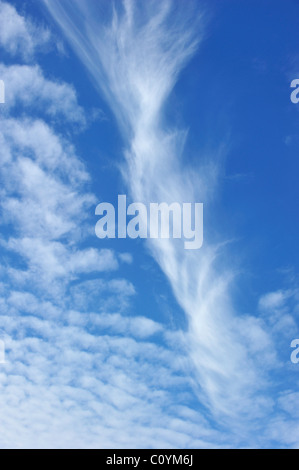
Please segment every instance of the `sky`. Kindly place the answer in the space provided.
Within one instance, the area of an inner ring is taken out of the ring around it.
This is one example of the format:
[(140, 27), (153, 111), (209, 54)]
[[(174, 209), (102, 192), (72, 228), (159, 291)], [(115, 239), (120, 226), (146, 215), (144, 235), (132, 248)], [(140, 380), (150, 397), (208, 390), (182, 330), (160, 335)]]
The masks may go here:
[[(265, 0), (186, 1), (174, 0), (30, 0), (0, 1), (0, 78), (5, 84), (5, 103), (0, 105), (0, 339), (6, 355), (0, 362), (0, 448), (180, 448), (299, 448), (299, 363), (291, 362), (291, 342), (299, 337), (298, 234), (298, 185), (299, 105), (291, 102), (291, 81), (299, 78), (298, 1)], [(117, 206), (117, 196), (126, 194), (129, 202), (204, 203), (204, 244), (199, 250), (186, 250), (182, 239), (98, 239), (95, 233), (97, 205), (105, 201)]]

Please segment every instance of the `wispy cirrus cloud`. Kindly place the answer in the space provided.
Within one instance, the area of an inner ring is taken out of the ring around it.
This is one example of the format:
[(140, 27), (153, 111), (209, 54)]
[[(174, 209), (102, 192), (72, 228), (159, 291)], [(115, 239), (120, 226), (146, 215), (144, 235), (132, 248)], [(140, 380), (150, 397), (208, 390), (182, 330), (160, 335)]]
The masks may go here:
[[(211, 157), (207, 165), (205, 159), (199, 159), (198, 167), (194, 169), (184, 163), (182, 152), (186, 131), (171, 128), (165, 121), (163, 110), (180, 72), (199, 46), (204, 32), (205, 18), (200, 9), (190, 2), (187, 7), (172, 1), (150, 1), (144, 9), (137, 2), (126, 0), (112, 6), (110, 20), (102, 21), (100, 13), (91, 2), (73, 2), (44, 0), (47, 7), (61, 27), (98, 87), (104, 94), (114, 112), (127, 143), (125, 156), (124, 173), (128, 188), (133, 199), (147, 203), (154, 201), (179, 202), (187, 201), (208, 203), (216, 190), (219, 170), (217, 162)], [(258, 332), (265, 339), (267, 335), (262, 323), (253, 318), (236, 321), (230, 291), (230, 281), (235, 274), (229, 266), (220, 267), (219, 258), (223, 250), (209, 241), (209, 227), (205, 227), (204, 247), (200, 251), (192, 252), (185, 251), (183, 243), (173, 240), (150, 240), (150, 250), (169, 280), (177, 300), (187, 315), (189, 327), (190, 354), (196, 366), (201, 399), (220, 420), (241, 419), (250, 420), (249, 413), (253, 418), (268, 410), (264, 400), (258, 401), (255, 395), (265, 384), (257, 363), (253, 359), (253, 345), (249, 338)], [(244, 331), (248, 331), (248, 341), (244, 341)], [(245, 373), (244, 362), (249, 365)]]

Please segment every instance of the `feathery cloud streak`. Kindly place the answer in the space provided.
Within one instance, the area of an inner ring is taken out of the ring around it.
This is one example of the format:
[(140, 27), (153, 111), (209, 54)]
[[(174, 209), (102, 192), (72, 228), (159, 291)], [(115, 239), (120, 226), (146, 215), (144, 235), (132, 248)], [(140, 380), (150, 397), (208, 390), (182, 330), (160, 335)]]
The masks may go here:
[[(200, 45), (205, 21), (198, 5), (167, 0), (162, 2), (154, 0), (141, 4), (132, 0), (108, 4), (112, 8), (107, 14), (107, 2), (75, 1), (44, 0), (50, 12), (64, 31), (74, 50), (87, 68), (98, 89), (104, 94), (114, 113), (127, 145), (123, 175), (133, 200), (148, 203), (153, 201), (180, 202), (191, 201), (208, 203), (217, 187), (218, 165), (211, 159), (208, 167), (199, 159), (198, 169), (190, 168), (183, 161), (183, 150), (186, 134), (185, 130), (171, 129), (163, 115), (164, 106), (178, 78), (179, 73)], [(253, 317), (237, 318), (233, 309), (229, 283), (233, 276), (230, 268), (219, 267), (219, 248), (209, 243), (209, 227), (205, 227), (204, 247), (198, 252), (186, 252), (181, 242), (176, 240), (152, 240), (148, 242), (152, 253), (169, 280), (176, 298), (189, 320), (189, 330), (190, 354), (197, 367), (199, 388), (198, 392), (202, 400), (219, 419), (240, 421), (241, 416), (247, 428), (249, 420), (267, 412), (269, 404), (263, 398), (257, 399), (256, 392), (265, 386), (264, 373), (259, 368), (256, 354), (262, 354), (271, 341), (262, 322)], [(252, 331), (261, 335), (265, 341), (257, 347), (252, 340)]]

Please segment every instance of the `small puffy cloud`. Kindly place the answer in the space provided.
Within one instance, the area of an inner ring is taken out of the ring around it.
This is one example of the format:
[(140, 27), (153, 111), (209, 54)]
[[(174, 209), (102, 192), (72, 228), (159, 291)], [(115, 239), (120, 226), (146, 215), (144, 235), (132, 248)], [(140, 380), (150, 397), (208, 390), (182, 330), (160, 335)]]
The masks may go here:
[(129, 253), (121, 253), (119, 256), (120, 260), (125, 263), (130, 264), (134, 263), (133, 262), (133, 256)]
[[(26, 236), (35, 237), (41, 235), (46, 239), (54, 239), (60, 236), (68, 234), (71, 231), (76, 231), (78, 226), (87, 216), (87, 210), (94, 201), (94, 197), (90, 194), (81, 194), (77, 193), (68, 185), (63, 183), (40, 168), (37, 164), (30, 159), (22, 158), (17, 160), (13, 166), (3, 171), (4, 179), (4, 186), (1, 204), (4, 220), (13, 221), (18, 228), (18, 232)], [(11, 174), (10, 170), (14, 170)]]
[(51, 170), (51, 174), (66, 177), (70, 182), (78, 184), (89, 180), (89, 176), (86, 171), (83, 164), (77, 156), (71, 143), (61, 137), (44, 121), (40, 119), (27, 118), (20, 119), (7, 118), (1, 120), (0, 133), (0, 157), (0, 166), (10, 162), (14, 164), (19, 156), (29, 156), (38, 163), (41, 168), (45, 170)]
[(162, 331), (162, 326), (158, 323), (148, 318), (142, 317), (137, 317), (133, 319), (132, 318), (131, 324), (132, 322), (132, 331), (134, 332), (137, 337), (144, 338), (149, 337), (157, 333)]
[(286, 300), (290, 297), (290, 293), (287, 291), (283, 291), (279, 290), (279, 291), (268, 293), (262, 296), (259, 301), (259, 308), (263, 310), (274, 310), (278, 308), (280, 308), (284, 306)]
[(75, 304), (76, 307), (84, 311), (91, 310), (89, 311), (102, 312), (113, 311), (117, 310), (119, 312), (125, 310), (128, 306), (131, 297), (135, 295), (135, 289), (132, 283), (124, 279), (113, 279), (108, 281), (103, 279), (94, 279), (74, 284), (70, 289), (70, 305)]
[(82, 273), (86, 273), (108, 271), (114, 270), (118, 268), (117, 258), (111, 250), (98, 250), (91, 248), (82, 250), (69, 248), (67, 245), (60, 242), (48, 242), (42, 239), (36, 238), (24, 238), (16, 239), (10, 238), (5, 247), (17, 253), (27, 260), (29, 268), (34, 272), (46, 275), (48, 279), (65, 277)]
[(118, 335), (128, 335), (140, 339), (145, 339), (163, 331), (163, 326), (160, 324), (150, 319), (143, 316), (137, 316), (131, 317), (118, 313), (106, 313), (102, 312), (98, 314), (94, 313), (88, 313), (83, 317), (77, 312), (73, 311), (69, 314), (68, 318), (71, 322), (78, 325), (87, 327), (92, 324), (94, 328), (100, 328), (101, 331), (111, 334)]
[(113, 251), (107, 249), (99, 250), (93, 248), (89, 248), (84, 250), (78, 250), (74, 253), (72, 253), (67, 264), (68, 268), (69, 268), (71, 273), (88, 273), (106, 271), (116, 270), (118, 267), (118, 262), (116, 257)]
[(16, 105), (29, 107), (32, 116), (42, 112), (51, 117), (63, 117), (66, 123), (73, 122), (77, 123), (81, 125), (85, 125), (85, 118), (83, 109), (78, 106), (76, 93), (74, 89), (71, 85), (64, 83), (59, 83), (45, 78), (39, 66), (18, 65), (6, 66), (0, 63), (0, 73), (1, 79), (6, 83), (10, 85), (6, 87), (5, 111), (12, 110)]
[(22, 16), (17, 12), (14, 6), (5, 2), (0, 1), (0, 47), (4, 48), (6, 52), (14, 56), (17, 55), (21, 55), (26, 60), (30, 59), (33, 55), (36, 49), (48, 43), (50, 39), (50, 34), (49, 30), (42, 27), (38, 27)]
[(281, 395), (281, 396), (278, 401), (278, 403), (283, 410), (288, 413), (292, 416), (292, 418), (298, 419), (299, 417), (299, 411), (298, 407), (299, 393), (297, 392), (286, 392)]

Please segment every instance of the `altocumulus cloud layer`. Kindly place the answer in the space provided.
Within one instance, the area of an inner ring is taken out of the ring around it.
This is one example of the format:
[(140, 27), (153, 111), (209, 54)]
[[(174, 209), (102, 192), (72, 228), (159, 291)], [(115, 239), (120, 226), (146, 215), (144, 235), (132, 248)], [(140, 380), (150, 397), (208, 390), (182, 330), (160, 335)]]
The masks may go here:
[[(292, 446), (298, 445), (299, 429), (293, 421), (296, 397), (289, 384), (278, 394), (271, 391), (281, 361), (274, 345), (295, 326), (290, 303), (298, 299), (297, 289), (267, 294), (259, 301), (260, 316), (240, 316), (234, 311), (228, 281), (234, 273), (217, 263), (220, 249), (207, 241), (199, 252), (187, 252), (177, 240), (152, 241), (149, 248), (168, 279), (178, 302), (190, 323), (187, 332), (176, 331), (143, 316), (128, 316), (136, 291), (132, 283), (116, 274), (121, 264), (134, 261), (125, 253), (97, 249), (92, 245), (93, 221), (88, 218), (98, 199), (88, 190), (90, 177), (70, 140), (61, 135), (61, 129), (86, 126), (86, 118), (73, 87), (46, 77), (37, 60), (38, 54), (52, 39), (48, 30), (23, 17), (9, 4), (0, 1), (0, 46), (10, 57), (10, 64), (0, 63), (0, 74), (10, 85), (7, 89), (7, 103), (0, 116), (1, 194), (1, 247), (0, 322), (7, 351), (5, 364), (0, 368), (1, 418), (1, 447), (193, 447), (269, 445), (276, 442)], [(114, 112), (127, 145), (123, 166), (125, 178), (131, 197), (145, 203), (153, 201), (208, 201), (217, 186), (218, 167), (215, 162), (192, 169), (182, 164), (182, 151), (186, 132), (166, 127), (163, 117), (163, 107), (176, 82), (179, 72), (199, 47), (205, 24), (203, 14), (193, 23), (193, 11), (180, 10), (179, 3), (151, 1), (141, 10), (134, 1), (124, 1), (101, 20), (105, 2), (51, 0), (45, 4), (66, 35)], [(280, 311), (284, 311), (284, 324), (280, 322)]]

